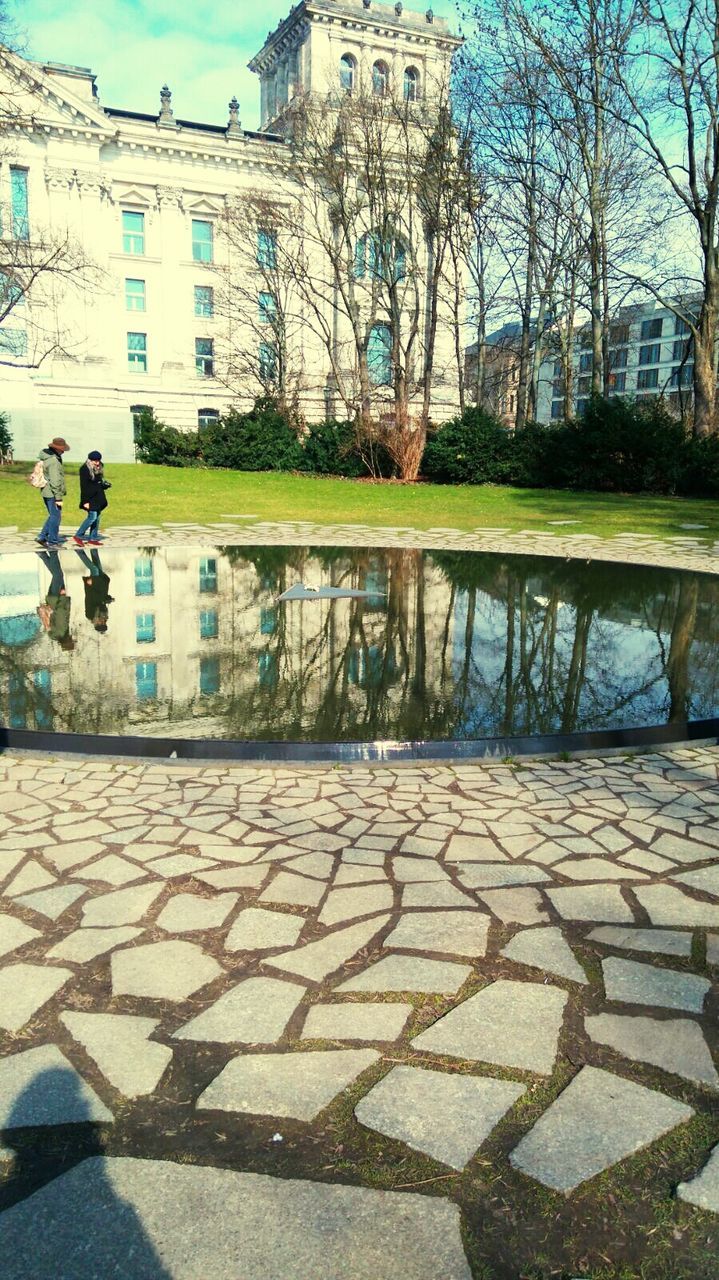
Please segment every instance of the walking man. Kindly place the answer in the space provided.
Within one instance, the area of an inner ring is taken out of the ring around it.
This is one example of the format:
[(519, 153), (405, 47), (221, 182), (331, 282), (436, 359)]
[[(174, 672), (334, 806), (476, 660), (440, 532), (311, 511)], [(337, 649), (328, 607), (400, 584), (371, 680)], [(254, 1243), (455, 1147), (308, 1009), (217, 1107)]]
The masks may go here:
[(39, 459), (42, 464), (46, 482), (41, 491), (41, 495), (47, 508), (47, 517), (36, 541), (43, 547), (57, 548), (60, 544), (59, 535), (63, 501), (66, 494), (66, 486), (63, 462), (63, 455), (71, 447), (62, 437), (55, 437), (46, 448), (40, 452)]

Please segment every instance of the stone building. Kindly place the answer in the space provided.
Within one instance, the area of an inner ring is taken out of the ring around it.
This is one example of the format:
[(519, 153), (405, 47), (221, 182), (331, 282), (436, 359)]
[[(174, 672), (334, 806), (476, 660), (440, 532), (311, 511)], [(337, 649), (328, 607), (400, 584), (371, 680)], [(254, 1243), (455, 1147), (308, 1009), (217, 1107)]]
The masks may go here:
[[(170, 91), (163, 87), (157, 116), (103, 105), (95, 74), (86, 68), (28, 61), (6, 51), (1, 55), (0, 75), (6, 107), (6, 144), (0, 156), (0, 205), (18, 247), (70, 237), (97, 271), (91, 288), (42, 276), (0, 326), (0, 408), (10, 413), (16, 457), (31, 457), (54, 434), (65, 435), (78, 458), (88, 445), (99, 447), (110, 461), (133, 459), (132, 415), (147, 405), (169, 424), (188, 429), (218, 415), (233, 398), (218, 374), (217, 351), (225, 333), (214, 303), (219, 255), (218, 222), (228, 202), (248, 191), (279, 199), (288, 189), (288, 143), (282, 117), (298, 95), (394, 94), (430, 113), (433, 84), (446, 79), (457, 41), (442, 18), (373, 0), (299, 0), (250, 64), (260, 79), (262, 103), (260, 130), (244, 130), (235, 98), (230, 102), (228, 119), (220, 124), (201, 124), (176, 115)], [(307, 417), (322, 417), (327, 403), (328, 358), (317, 347), (309, 352), (300, 398)], [(452, 371), (450, 332), (440, 336), (437, 418), (456, 408), (456, 375)], [(3, 268), (5, 295), (14, 288), (9, 267)], [(248, 386), (245, 401), (250, 404), (257, 389)]]

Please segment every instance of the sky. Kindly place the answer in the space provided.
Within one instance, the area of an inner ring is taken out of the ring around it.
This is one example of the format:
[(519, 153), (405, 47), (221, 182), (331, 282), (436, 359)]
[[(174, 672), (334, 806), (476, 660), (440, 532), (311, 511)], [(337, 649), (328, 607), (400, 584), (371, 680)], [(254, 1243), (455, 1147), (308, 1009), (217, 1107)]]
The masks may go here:
[[(13, 42), (26, 57), (90, 67), (96, 75), (101, 105), (151, 113), (159, 111), (159, 91), (166, 81), (173, 92), (173, 107), (178, 118), (226, 124), (228, 103), (234, 93), (240, 101), (242, 124), (249, 129), (258, 126), (259, 81), (247, 68), (247, 62), (262, 46), (267, 35), (288, 13), (294, 0), (215, 0), (208, 6), (173, 0), (107, 0), (91, 5), (83, 0), (10, 0), (9, 9), (16, 36)], [(436, 16), (455, 17), (455, 0), (431, 0)], [(424, 11), (430, 0), (407, 0), (404, 7)]]

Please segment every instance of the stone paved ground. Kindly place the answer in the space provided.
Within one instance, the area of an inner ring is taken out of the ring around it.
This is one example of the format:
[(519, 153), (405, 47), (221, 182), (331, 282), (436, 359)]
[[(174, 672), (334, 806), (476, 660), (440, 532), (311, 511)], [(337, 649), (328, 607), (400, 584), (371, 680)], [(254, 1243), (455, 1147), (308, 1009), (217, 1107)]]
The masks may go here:
[(45, 1277), (241, 1277), (251, 1280), (508, 1280), (582, 1276), (598, 1280), (715, 1280), (719, 1253), (719, 747), (701, 746), (634, 756), (417, 767), (199, 767), (0, 755), (0, 1208), (1, 1274), (23, 1280)]

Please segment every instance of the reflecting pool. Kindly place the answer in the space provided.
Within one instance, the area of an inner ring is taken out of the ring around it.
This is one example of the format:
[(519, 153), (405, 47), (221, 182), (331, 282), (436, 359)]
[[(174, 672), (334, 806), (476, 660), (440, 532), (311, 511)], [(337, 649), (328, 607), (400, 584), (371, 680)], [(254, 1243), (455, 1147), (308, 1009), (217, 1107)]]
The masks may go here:
[(0, 722), (7, 728), (104, 735), (301, 742), (448, 741), (664, 725), (719, 716), (718, 578), (631, 566), (476, 553), (254, 546), (219, 548), (112, 549), (0, 555)]

